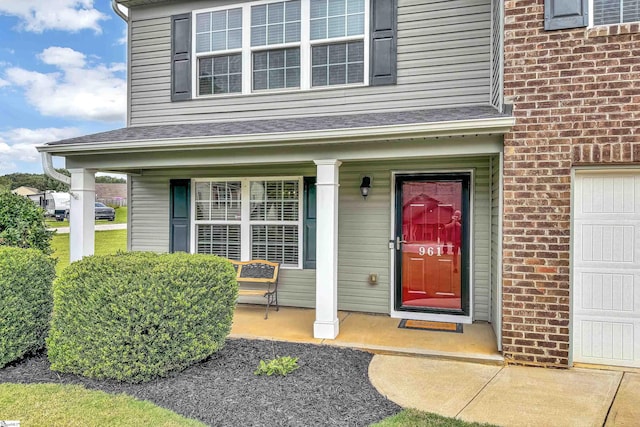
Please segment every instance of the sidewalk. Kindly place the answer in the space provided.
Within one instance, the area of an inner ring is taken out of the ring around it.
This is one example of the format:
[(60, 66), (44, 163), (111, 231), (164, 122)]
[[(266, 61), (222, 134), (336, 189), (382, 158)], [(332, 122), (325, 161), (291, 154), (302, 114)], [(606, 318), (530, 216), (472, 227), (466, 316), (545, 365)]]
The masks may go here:
[[(101, 231), (118, 230), (127, 229), (127, 223), (122, 223), (120, 224), (101, 224), (95, 225), (95, 231)], [(52, 227), (48, 230), (55, 230), (59, 234), (67, 234), (71, 231), (69, 227)]]
[(380, 393), (400, 405), (459, 419), (505, 426), (636, 426), (640, 421), (640, 373), (575, 368), (566, 370), (512, 366), (495, 366), (483, 364), (415, 357), (375, 355), (369, 367), (370, 380)]

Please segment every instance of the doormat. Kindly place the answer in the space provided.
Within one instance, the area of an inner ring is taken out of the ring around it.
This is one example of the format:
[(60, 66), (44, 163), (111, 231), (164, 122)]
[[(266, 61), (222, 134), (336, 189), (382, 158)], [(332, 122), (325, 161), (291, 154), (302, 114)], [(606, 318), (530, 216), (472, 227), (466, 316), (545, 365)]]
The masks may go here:
[(463, 333), (463, 325), (460, 323), (438, 322), (431, 321), (415, 320), (402, 319), (399, 324), (397, 328), (412, 329), (421, 330), (438, 331), (458, 333)]

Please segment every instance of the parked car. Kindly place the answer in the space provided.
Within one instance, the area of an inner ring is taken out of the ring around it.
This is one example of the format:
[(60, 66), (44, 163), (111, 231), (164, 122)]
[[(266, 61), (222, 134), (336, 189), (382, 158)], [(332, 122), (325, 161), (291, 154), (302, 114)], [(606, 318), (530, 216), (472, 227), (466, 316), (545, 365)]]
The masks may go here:
[(104, 204), (99, 202), (95, 202), (95, 219), (106, 219), (110, 221), (115, 221), (115, 209), (109, 207)]

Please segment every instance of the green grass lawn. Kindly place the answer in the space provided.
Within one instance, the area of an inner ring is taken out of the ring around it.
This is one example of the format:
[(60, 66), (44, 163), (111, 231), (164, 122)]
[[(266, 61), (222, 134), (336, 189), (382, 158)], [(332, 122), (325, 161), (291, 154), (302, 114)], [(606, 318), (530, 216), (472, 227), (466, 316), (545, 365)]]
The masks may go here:
[[(101, 255), (112, 254), (118, 251), (126, 251), (127, 242), (127, 230), (95, 231), (95, 255)], [(51, 246), (54, 252), (53, 257), (58, 259), (55, 271), (59, 274), (69, 263), (69, 234), (60, 234), (56, 233), (52, 239)]]
[[(116, 216), (114, 221), (102, 220), (96, 220), (95, 223), (98, 224), (118, 224), (127, 223), (127, 206), (116, 209)], [(66, 227), (70, 225), (67, 219), (63, 221), (57, 221), (51, 218), (46, 218), (46, 224), (50, 227)]]
[(471, 423), (456, 419), (419, 411), (412, 409), (406, 409), (401, 412), (391, 417), (385, 419), (380, 422), (373, 425), (370, 427), (491, 427), (490, 424)]
[(39, 384), (23, 385), (6, 383), (0, 385), (0, 414), (4, 420), (19, 420), (22, 426), (60, 426), (77, 427), (92, 426), (128, 426), (201, 427), (206, 426), (195, 420), (185, 418), (169, 410), (157, 406), (149, 402), (138, 400), (123, 394), (113, 395), (98, 391), (90, 391), (81, 386), (75, 386), (52, 384)]

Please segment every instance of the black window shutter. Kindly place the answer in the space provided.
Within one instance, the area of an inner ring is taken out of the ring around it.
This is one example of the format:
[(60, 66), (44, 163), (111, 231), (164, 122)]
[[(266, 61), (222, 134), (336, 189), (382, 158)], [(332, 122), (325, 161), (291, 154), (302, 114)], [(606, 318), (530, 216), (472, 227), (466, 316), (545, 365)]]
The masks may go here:
[(586, 27), (589, 22), (588, 0), (545, 0), (544, 30), (554, 30)]
[(397, 0), (371, 0), (371, 31), (370, 54), (370, 86), (395, 84), (397, 79)]
[(304, 177), (304, 191), (303, 198), (304, 210), (303, 226), (304, 230), (303, 237), (303, 269), (316, 269), (316, 177)]
[(170, 246), (169, 251), (172, 253), (181, 251), (184, 252), (190, 252), (190, 180), (186, 179), (170, 180)]
[(171, 52), (172, 56), (171, 77), (171, 101), (181, 101), (191, 99), (191, 60), (190, 56), (191, 50), (191, 13), (183, 14), (171, 16), (172, 24), (172, 39)]

